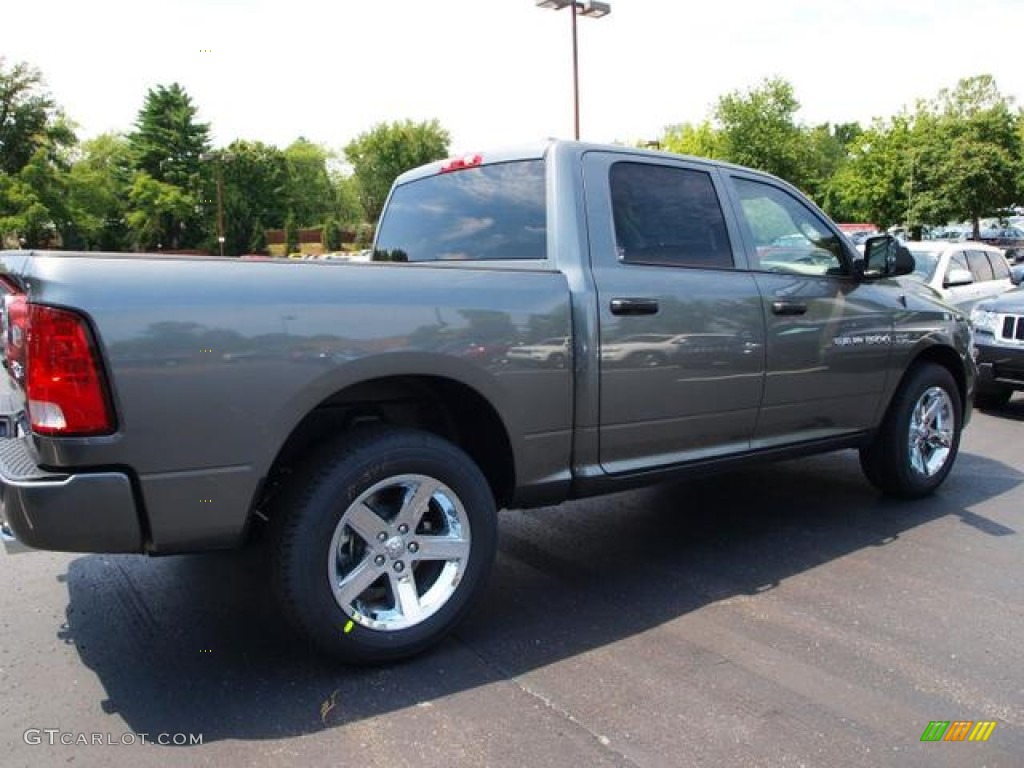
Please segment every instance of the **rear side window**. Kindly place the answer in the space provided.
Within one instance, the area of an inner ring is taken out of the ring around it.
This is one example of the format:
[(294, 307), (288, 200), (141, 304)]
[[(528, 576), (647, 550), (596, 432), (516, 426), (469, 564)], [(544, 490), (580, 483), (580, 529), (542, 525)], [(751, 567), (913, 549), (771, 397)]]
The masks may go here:
[(1005, 279), (1010, 279), (1011, 275), (1007, 261), (1002, 255), (989, 252), (986, 252), (996, 280)]
[(970, 270), (976, 282), (981, 282), (992, 281), (994, 278), (993, 270), (985, 252), (979, 251), (968, 251), (968, 261)]
[(546, 258), (546, 220), (544, 160), (529, 160), (481, 166), (420, 179), (395, 188), (381, 223), (373, 256), (375, 261), (513, 260)]
[(733, 257), (724, 217), (710, 175), (702, 171), (643, 163), (620, 162), (613, 165), (610, 172), (610, 183), (615, 233), (619, 258), (626, 263), (714, 268), (733, 268)]

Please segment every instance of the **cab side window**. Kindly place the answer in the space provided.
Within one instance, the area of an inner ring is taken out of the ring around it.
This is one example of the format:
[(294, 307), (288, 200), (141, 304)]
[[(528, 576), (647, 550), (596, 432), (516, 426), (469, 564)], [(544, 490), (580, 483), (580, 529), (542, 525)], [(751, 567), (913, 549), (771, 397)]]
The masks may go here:
[(704, 171), (661, 165), (619, 161), (610, 169), (610, 184), (616, 244), (619, 257), (624, 263), (709, 268), (733, 268), (734, 262), (724, 216), (710, 175)]
[(754, 241), (755, 262), (751, 267), (764, 271), (812, 275), (845, 275), (843, 252), (839, 237), (808, 207), (784, 190), (765, 183), (739, 178), (733, 178), (740, 199), (742, 216), (747, 224)]

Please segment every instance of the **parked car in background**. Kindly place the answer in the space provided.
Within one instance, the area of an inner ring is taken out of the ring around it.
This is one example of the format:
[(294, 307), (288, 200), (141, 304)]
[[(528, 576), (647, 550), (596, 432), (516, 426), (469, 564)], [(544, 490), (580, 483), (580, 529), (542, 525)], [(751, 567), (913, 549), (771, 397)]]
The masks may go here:
[(534, 344), (528, 344), (512, 346), (507, 349), (506, 357), (509, 361), (526, 362), (548, 367), (565, 368), (571, 352), (568, 337), (556, 337), (542, 340)]
[(1013, 287), (1010, 277), (1010, 270), (1005, 257), (1000, 249), (980, 243), (968, 242), (955, 243), (940, 241), (912, 241), (905, 244), (915, 259), (914, 272), (901, 280), (906, 281), (916, 280), (923, 283), (940, 295), (946, 302), (958, 307), (968, 309), (980, 300), (1008, 291)]
[(668, 364), (678, 353), (679, 336), (670, 334), (639, 334), (624, 337), (615, 343), (606, 345), (601, 349), (601, 364), (647, 367), (654, 367)]
[(960, 242), (970, 239), (971, 229), (967, 227), (954, 225), (930, 229), (928, 239), (931, 240), (943, 240), (951, 242)]
[(1013, 392), (1024, 390), (1024, 289), (1018, 289), (979, 303), (972, 312), (971, 317), (974, 329), (974, 342), (979, 370), (979, 377), (975, 400), (979, 407), (989, 408), (1002, 406), (1009, 400)]
[(1012, 262), (1016, 263), (1024, 261), (1024, 229), (1012, 226), (1003, 228), (989, 228), (981, 230), (979, 240), (984, 243), (1005, 249), (1007, 258)]
[(1020, 285), (1024, 276), (1024, 263), (1019, 263), (1010, 267), (1011, 281), (1014, 285)]

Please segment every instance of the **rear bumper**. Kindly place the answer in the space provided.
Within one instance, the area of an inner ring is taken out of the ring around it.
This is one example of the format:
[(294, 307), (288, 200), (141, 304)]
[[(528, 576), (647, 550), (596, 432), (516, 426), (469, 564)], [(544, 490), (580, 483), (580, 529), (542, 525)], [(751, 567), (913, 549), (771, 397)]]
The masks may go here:
[(6, 551), (10, 554), (36, 549), (76, 552), (143, 552), (143, 537), (130, 480), (126, 474), (115, 471), (61, 474), (44, 471), (37, 467), (22, 440), (14, 438), (0, 438), (0, 538)]

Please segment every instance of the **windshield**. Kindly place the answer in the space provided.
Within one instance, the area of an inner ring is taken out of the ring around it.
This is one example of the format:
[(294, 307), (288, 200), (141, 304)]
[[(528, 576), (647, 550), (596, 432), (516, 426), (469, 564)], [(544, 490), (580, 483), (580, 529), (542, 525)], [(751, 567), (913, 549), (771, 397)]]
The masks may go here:
[(913, 272), (910, 276), (915, 277), (926, 283), (930, 282), (935, 273), (939, 260), (939, 254), (933, 251), (910, 248), (910, 251), (914, 258), (915, 263)]

